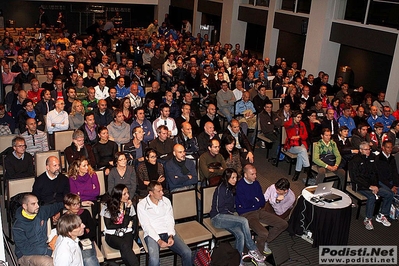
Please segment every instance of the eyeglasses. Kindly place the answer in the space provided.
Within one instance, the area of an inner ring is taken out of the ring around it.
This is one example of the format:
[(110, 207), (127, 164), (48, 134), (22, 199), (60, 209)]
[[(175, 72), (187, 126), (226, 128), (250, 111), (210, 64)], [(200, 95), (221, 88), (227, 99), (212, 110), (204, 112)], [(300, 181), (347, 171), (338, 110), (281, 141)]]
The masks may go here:
[(17, 145), (14, 147), (19, 148), (25, 148), (28, 146), (24, 145)]
[(81, 205), (81, 202), (76, 202), (78, 203), (71, 203), (71, 206), (76, 207)]
[(149, 159), (156, 159), (158, 157), (156, 156), (149, 156)]

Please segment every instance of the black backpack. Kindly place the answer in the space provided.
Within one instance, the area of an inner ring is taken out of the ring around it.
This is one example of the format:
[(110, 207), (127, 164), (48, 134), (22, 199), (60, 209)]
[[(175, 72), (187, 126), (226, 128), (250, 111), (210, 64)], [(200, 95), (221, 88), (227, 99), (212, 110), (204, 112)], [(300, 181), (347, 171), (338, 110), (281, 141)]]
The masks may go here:
[(18, 209), (18, 208), (22, 206), (22, 200), (24, 196), (27, 193), (20, 193), (10, 198), (10, 202), (8, 212), (9, 218), (10, 216), (11, 224), (12, 224), (15, 222), (16, 218), (16, 212)]
[(214, 247), (213, 250), (211, 257), (211, 265), (214, 266), (224, 266), (239, 265), (240, 263), (241, 258), (239, 253), (237, 249), (233, 248), (230, 243), (226, 242), (221, 242), (218, 246)]

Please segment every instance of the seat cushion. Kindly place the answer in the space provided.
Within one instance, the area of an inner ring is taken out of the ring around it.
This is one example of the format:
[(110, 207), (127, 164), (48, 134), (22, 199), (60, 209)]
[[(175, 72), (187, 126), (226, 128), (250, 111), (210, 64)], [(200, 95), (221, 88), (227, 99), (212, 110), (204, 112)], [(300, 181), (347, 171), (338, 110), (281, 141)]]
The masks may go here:
[(262, 140), (268, 143), (273, 143), (273, 141), (263, 135), (263, 133), (259, 133), (257, 136), (257, 138)]
[(207, 230), (206, 228), (196, 221), (190, 221), (188, 222), (180, 223), (175, 225), (175, 230), (177, 234), (181, 237), (184, 242), (188, 245), (200, 242), (206, 241), (212, 239), (212, 233)]
[[(334, 177), (337, 176), (335, 173), (330, 171), (331, 170), (326, 170), (325, 176), (326, 178), (330, 177)], [(318, 166), (316, 165), (312, 165), (311, 170), (317, 173), (318, 173)]]
[(353, 190), (351, 185), (349, 185), (346, 187), (346, 191), (355, 198), (362, 201), (367, 201), (367, 198), (363, 195)]
[(204, 218), (203, 220), (203, 224), (212, 234), (215, 238), (219, 238), (227, 236), (232, 234), (230, 232), (224, 229), (220, 229), (213, 226), (210, 218)]
[[(101, 249), (101, 250), (107, 260), (120, 258), (121, 256), (119, 250), (114, 249), (107, 244), (105, 240), (105, 236), (102, 236), (101, 239), (101, 244), (102, 242)], [(137, 241), (133, 241), (133, 247), (132, 249), (135, 254), (140, 254), (140, 248), (136, 242)]]

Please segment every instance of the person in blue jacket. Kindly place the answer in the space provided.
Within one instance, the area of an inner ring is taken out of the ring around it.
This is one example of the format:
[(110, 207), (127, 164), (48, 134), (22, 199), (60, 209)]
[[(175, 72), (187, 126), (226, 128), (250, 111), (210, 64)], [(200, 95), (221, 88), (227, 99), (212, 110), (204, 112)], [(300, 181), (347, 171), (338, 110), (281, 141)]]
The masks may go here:
[[(213, 195), (212, 206), (210, 213), (211, 220), (213, 227), (224, 229), (232, 233), (236, 237), (235, 246), (236, 248), (242, 256), (240, 265), (243, 265), (243, 259), (249, 257), (257, 262), (262, 262), (265, 260), (265, 256), (261, 254), (251, 237), (249, 226), (247, 219), (238, 215), (234, 215), (235, 209), (235, 189), (238, 177), (237, 171), (232, 168), (227, 168), (222, 175), (221, 182), (217, 187)], [(242, 255), (244, 248), (244, 243), (249, 251), (247, 255)]]
[(63, 209), (63, 202), (60, 202), (43, 206), (39, 206), (37, 197), (30, 193), (26, 193), (21, 200), (22, 206), (16, 210), (16, 220), (13, 226), (12, 231), (15, 244), (15, 252), (18, 259), (18, 263), (22, 266), (34, 265), (49, 266), (53, 266), (52, 252), (47, 243), (47, 225), (48, 219)]

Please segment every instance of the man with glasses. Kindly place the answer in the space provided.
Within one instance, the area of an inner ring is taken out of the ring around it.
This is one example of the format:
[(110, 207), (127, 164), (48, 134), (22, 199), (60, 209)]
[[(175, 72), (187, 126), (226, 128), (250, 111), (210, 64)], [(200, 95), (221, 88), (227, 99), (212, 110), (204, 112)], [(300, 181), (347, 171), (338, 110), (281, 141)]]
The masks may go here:
[(388, 228), (391, 224), (387, 218), (389, 216), (390, 208), (393, 198), (393, 192), (385, 187), (379, 184), (379, 169), (377, 169), (376, 160), (376, 156), (371, 152), (371, 148), (368, 142), (360, 142), (360, 153), (354, 156), (350, 162), (348, 168), (351, 179), (353, 183), (353, 189), (363, 195), (367, 198), (366, 209), (366, 216), (364, 220), (364, 224), (367, 230), (373, 230), (374, 228), (372, 222), (373, 214), (376, 200), (380, 197), (382, 198), (381, 208), (375, 220)]
[(33, 159), (32, 155), (26, 152), (26, 143), (24, 137), (17, 136), (12, 140), (12, 144), (13, 152), (5, 157), (4, 162), (5, 169), (7, 174), (5, 175), (6, 179), (14, 179), (35, 176), (33, 164)]

